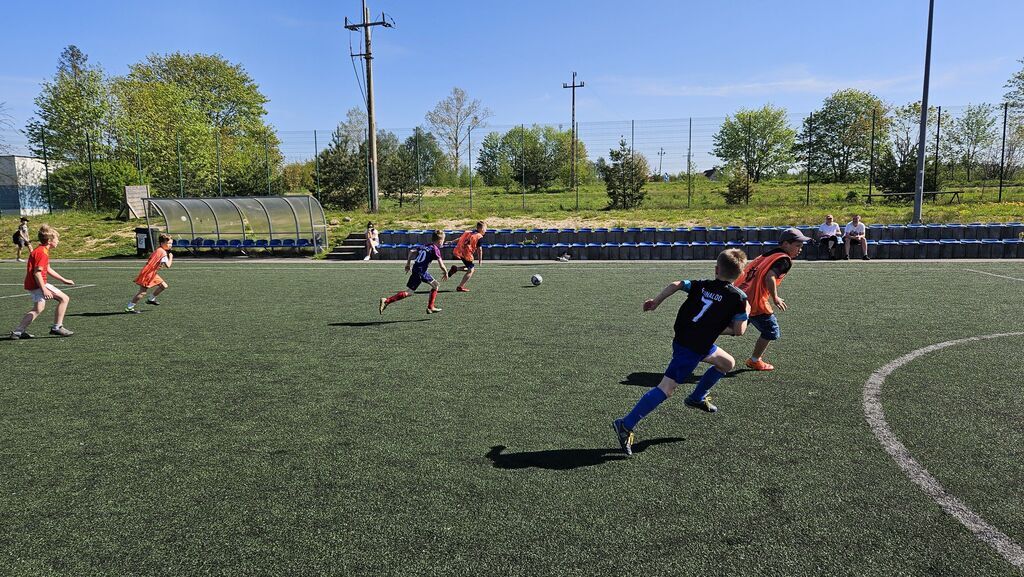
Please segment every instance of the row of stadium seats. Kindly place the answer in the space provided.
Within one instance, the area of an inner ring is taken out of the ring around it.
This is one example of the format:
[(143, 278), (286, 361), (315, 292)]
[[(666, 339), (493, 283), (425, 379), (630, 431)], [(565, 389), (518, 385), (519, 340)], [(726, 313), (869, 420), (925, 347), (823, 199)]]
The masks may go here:
[[(491, 229), (485, 236), (486, 241), (496, 244), (551, 243), (587, 243), (664, 242), (715, 242), (776, 241), (781, 231), (788, 227), (731, 227), (689, 227), (603, 228)], [(1019, 238), (1024, 234), (1024, 222), (1003, 223), (938, 224), (918, 225), (868, 225), (868, 238), (875, 240), (891, 240), (996, 239)], [(430, 242), (431, 230), (380, 230), (380, 242), (391, 244), (413, 244)], [(816, 224), (796, 227), (810, 236), (818, 229)], [(461, 235), (461, 230), (446, 231), (449, 239)]]
[(288, 238), (284, 239), (206, 239), (198, 237), (193, 239), (179, 238), (174, 238), (174, 248), (194, 250), (205, 249), (230, 250), (260, 249), (273, 250), (280, 249), (299, 250), (314, 247), (313, 240)]
[[(556, 258), (568, 253), (574, 260), (698, 260), (713, 259), (725, 248), (741, 248), (751, 259), (777, 247), (777, 241), (681, 242), (576, 243), (496, 244), (483, 244), (485, 260), (547, 260)], [(1012, 258), (1024, 258), (1024, 239), (905, 239), (869, 241), (869, 252), (873, 258), (898, 259)], [(392, 244), (384, 243), (379, 246), (381, 259), (405, 259), (414, 244)], [(810, 260), (827, 258), (814, 243), (809, 243), (800, 258)], [(448, 259), (453, 259), (450, 243), (445, 245), (444, 256)]]

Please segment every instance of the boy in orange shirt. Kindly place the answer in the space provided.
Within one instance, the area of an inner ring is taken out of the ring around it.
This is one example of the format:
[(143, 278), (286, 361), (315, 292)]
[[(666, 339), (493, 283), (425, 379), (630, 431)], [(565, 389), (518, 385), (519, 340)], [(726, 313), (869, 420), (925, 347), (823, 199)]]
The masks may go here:
[(125, 312), (137, 314), (141, 311), (135, 310), (135, 305), (145, 296), (150, 288), (156, 287), (152, 296), (145, 302), (152, 305), (159, 305), (156, 299), (158, 295), (168, 288), (168, 284), (159, 276), (158, 271), (163, 267), (170, 268), (173, 262), (173, 255), (169, 251), (173, 244), (173, 240), (168, 234), (161, 234), (158, 239), (159, 247), (154, 251), (134, 282), (139, 286), (139, 290), (126, 307)]
[(487, 229), (486, 224), (482, 221), (478, 221), (475, 230), (465, 231), (460, 237), (453, 252), (454, 256), (462, 260), (464, 266), (453, 265), (448, 272), (449, 278), (460, 270), (466, 272), (456, 289), (459, 292), (470, 292), (465, 286), (474, 273), (476, 266), (482, 262), (482, 247), (479, 246), (479, 242), (483, 237)]
[(766, 362), (761, 358), (771, 342), (779, 339), (781, 334), (772, 303), (781, 311), (786, 311), (788, 306), (779, 294), (778, 287), (791, 268), (793, 259), (799, 255), (805, 242), (811, 240), (795, 228), (789, 228), (782, 232), (778, 247), (760, 256), (748, 264), (734, 286), (747, 293), (751, 308), (749, 322), (760, 331), (761, 335), (755, 344), (752, 355), (745, 363), (748, 368), (759, 371), (774, 371), (774, 366)]
[(73, 332), (63, 327), (62, 323), (71, 297), (47, 282), (52, 277), (68, 285), (75, 285), (74, 281), (63, 277), (49, 266), (49, 248), (56, 248), (59, 242), (59, 233), (50, 226), (43, 224), (40, 229), (38, 235), (39, 244), (31, 253), (28, 260), (24, 288), (29, 291), (33, 299), (33, 307), (23, 318), (20, 324), (12, 331), (10, 338), (14, 340), (35, 338), (27, 330), (28, 326), (45, 310), (46, 300), (57, 300), (54, 324), (49, 334), (63, 337), (73, 335)]

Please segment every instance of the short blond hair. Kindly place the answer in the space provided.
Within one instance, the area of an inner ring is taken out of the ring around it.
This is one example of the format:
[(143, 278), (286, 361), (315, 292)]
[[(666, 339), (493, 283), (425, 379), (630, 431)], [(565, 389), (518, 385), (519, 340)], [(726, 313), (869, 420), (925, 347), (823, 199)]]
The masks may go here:
[(38, 234), (38, 239), (41, 244), (48, 244), (53, 239), (59, 238), (59, 232), (48, 224), (43, 224), (40, 228)]
[(439, 229), (432, 232), (432, 242), (435, 242), (443, 240), (445, 236), (445, 232)]
[(747, 256), (741, 249), (728, 249), (721, 252), (717, 259), (718, 274), (724, 279), (732, 282), (739, 278), (743, 269), (747, 262)]

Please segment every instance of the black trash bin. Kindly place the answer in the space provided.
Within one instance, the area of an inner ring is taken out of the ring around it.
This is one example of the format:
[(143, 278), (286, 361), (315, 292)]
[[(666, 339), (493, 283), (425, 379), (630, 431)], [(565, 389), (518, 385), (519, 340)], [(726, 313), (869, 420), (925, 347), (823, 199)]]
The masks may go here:
[(149, 255), (155, 249), (159, 231), (158, 229), (145, 227), (137, 227), (134, 229), (136, 238), (137, 256), (142, 257)]

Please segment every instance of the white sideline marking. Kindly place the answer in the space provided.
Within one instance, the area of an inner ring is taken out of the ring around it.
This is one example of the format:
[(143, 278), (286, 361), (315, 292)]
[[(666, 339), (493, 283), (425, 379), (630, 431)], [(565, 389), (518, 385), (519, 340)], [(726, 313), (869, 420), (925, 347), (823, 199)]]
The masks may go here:
[(946, 512), (955, 518), (979, 539), (992, 547), (1004, 558), (1019, 569), (1024, 570), (1024, 549), (1009, 537), (987, 522), (964, 503), (944, 490), (939, 481), (928, 472), (923, 465), (913, 458), (906, 447), (895, 435), (886, 422), (881, 401), (881, 389), (887, 376), (899, 368), (919, 357), (945, 348), (982, 340), (1014, 336), (1024, 336), (1024, 332), (1012, 332), (973, 337), (943, 342), (918, 349), (896, 359), (874, 372), (867, 381), (864, 388), (863, 403), (866, 419), (883, 447), (909, 477), (914, 482)]
[[(94, 284), (86, 284), (84, 285), (75, 285), (70, 287), (66, 287), (59, 290), (65, 291), (79, 289), (84, 288), (88, 288), (98, 286)], [(0, 296), (0, 299), (4, 299), (22, 297), (26, 297), (30, 295), (28, 291), (15, 295)]]
[(966, 271), (986, 275), (1005, 279), (1017, 281), (1024, 282), (1024, 279), (996, 274), (983, 271), (972, 269), (963, 269)]

